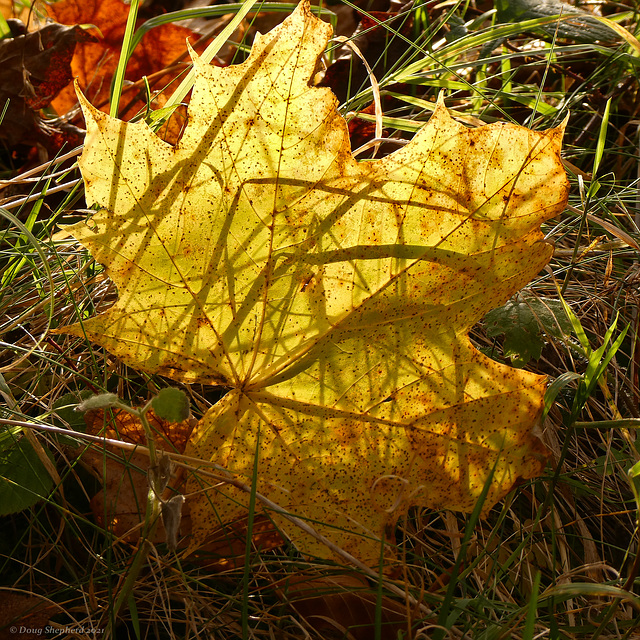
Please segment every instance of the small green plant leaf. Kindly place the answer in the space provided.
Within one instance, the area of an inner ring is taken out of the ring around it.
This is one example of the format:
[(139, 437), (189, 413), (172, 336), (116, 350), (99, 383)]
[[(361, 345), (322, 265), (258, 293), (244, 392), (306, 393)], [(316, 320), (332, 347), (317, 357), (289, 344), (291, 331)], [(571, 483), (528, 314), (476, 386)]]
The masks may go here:
[(551, 299), (517, 296), (514, 300), (510, 300), (504, 305), (489, 312), (485, 317), (485, 321), (488, 337), (504, 336), (503, 353), (517, 366), (524, 366), (530, 359), (539, 359), (545, 342), (545, 335), (559, 338), (571, 332), (572, 326), (560, 301)]
[(190, 411), (189, 400), (187, 396), (182, 390), (171, 387), (162, 389), (152, 400), (151, 405), (156, 415), (160, 418), (169, 422), (181, 422), (188, 419), (190, 415)]
[(22, 433), (22, 427), (0, 429), (0, 516), (18, 512), (34, 505), (39, 501), (47, 497), (53, 486), (53, 480), (39, 458), (37, 453)]

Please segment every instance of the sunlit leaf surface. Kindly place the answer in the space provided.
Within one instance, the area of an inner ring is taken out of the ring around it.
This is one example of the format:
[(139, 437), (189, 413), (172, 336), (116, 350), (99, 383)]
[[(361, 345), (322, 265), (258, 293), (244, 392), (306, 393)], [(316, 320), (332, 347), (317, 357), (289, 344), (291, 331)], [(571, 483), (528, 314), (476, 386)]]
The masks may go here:
[[(553, 251), (540, 234), (539, 223), (563, 211), (568, 185), (559, 157), (563, 127), (539, 133), (508, 123), (469, 129), (454, 121), (440, 102), (428, 124), (406, 146), (383, 160), (357, 163), (351, 155), (346, 127), (330, 90), (312, 86), (317, 62), (332, 31), (303, 3), (289, 19), (257, 40), (245, 63), (223, 69), (197, 63), (198, 78), (189, 109), (189, 126), (175, 148), (161, 141), (143, 123), (129, 124), (111, 118), (82, 101), (89, 131), (81, 163), (88, 201), (103, 207), (88, 223), (71, 226), (72, 233), (106, 267), (120, 294), (112, 309), (67, 331), (88, 336), (133, 367), (180, 381), (223, 385), (229, 392), (200, 420), (186, 453), (219, 464), (250, 485), (256, 455), (258, 492), (312, 523), (321, 533), (363, 561), (376, 564), (380, 556), (380, 544), (409, 505), (470, 511), (493, 469), (485, 511), (507, 493), (517, 479), (537, 476), (544, 466), (544, 448), (532, 432), (542, 408), (545, 379), (486, 359), (468, 342), (467, 331), (488, 310), (505, 301), (544, 267)], [(213, 527), (246, 513), (248, 495), (225, 485), (203, 492), (192, 507), (194, 548)], [(274, 513), (273, 517), (304, 553), (328, 556), (328, 549)], [(207, 484), (195, 477), (188, 486), (194, 492)]]

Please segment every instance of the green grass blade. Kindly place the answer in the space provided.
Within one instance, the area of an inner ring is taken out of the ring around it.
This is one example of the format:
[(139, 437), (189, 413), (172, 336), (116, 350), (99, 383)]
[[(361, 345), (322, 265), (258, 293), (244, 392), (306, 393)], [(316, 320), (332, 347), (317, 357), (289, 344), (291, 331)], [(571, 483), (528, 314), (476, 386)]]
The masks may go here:
[(9, 26), (6, 20), (2, 14), (0, 14), (0, 39), (2, 39), (6, 37), (10, 37), (11, 33), (10, 27)]
[[(244, 3), (233, 3), (202, 7), (196, 7), (168, 13), (153, 17), (142, 24), (136, 31), (131, 42), (131, 52), (137, 47), (146, 33), (156, 27), (171, 23), (199, 18), (213, 18), (239, 12), (243, 9)], [(260, 7), (260, 12), (281, 13), (290, 13), (296, 8), (297, 4), (291, 3), (261, 2)], [(335, 14), (328, 9), (320, 8), (317, 14), (335, 21)], [(314, 11), (318, 8), (314, 7)]]
[(534, 640), (535, 636), (535, 625), (537, 616), (539, 591), (541, 579), (541, 574), (538, 570), (534, 578), (525, 624), (523, 631), (522, 640)]
[(118, 116), (120, 99), (122, 92), (127, 64), (132, 50), (131, 45), (134, 34), (140, 0), (131, 0), (129, 12), (124, 35), (121, 47), (119, 62), (113, 80), (111, 93), (110, 114), (113, 118)]
[(606, 137), (609, 121), (612, 98), (609, 98), (607, 101), (601, 123), (596, 149), (592, 174), (592, 180), (596, 178), (604, 152), (606, 144)]
[(547, 416), (557, 397), (561, 390), (574, 381), (583, 378), (580, 374), (573, 372), (565, 372), (553, 381), (546, 391), (544, 399), (544, 409), (542, 417), (543, 422)]

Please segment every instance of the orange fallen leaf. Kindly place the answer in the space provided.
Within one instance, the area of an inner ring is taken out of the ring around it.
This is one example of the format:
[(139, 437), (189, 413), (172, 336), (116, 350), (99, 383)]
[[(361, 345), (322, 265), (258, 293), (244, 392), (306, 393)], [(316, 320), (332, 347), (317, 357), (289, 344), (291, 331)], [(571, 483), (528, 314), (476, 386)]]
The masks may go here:
[[(47, 6), (50, 17), (61, 24), (86, 24), (95, 25), (99, 31), (93, 30), (99, 41), (78, 46), (71, 64), (73, 73), (86, 96), (97, 106), (108, 112), (111, 81), (118, 63), (129, 7), (121, 0), (63, 0)], [(186, 53), (186, 40), (195, 41), (195, 35), (190, 30), (175, 24), (166, 24), (150, 30), (135, 49), (128, 63), (125, 79), (134, 82), (139, 81), (144, 76), (153, 76), (150, 81), (151, 88), (162, 89), (178, 75), (177, 71), (162, 73), (170, 64)], [(132, 90), (125, 85), (120, 107), (125, 109), (121, 114), (124, 119), (131, 119), (145, 104), (146, 96), (141, 93), (143, 87), (139, 85)], [(78, 102), (72, 85), (68, 85), (52, 104), (58, 113), (65, 113)], [(154, 107), (158, 108), (162, 106), (171, 93), (169, 88)]]
[[(91, 499), (90, 504), (95, 521), (119, 539), (132, 543), (139, 539), (145, 515), (147, 495), (149, 487), (147, 476), (149, 461), (147, 455), (123, 450), (108, 444), (105, 452), (93, 448), (82, 452), (82, 464), (103, 482), (103, 488)], [(246, 541), (247, 519), (244, 517), (235, 522), (226, 522), (224, 526), (211, 531), (196, 553), (191, 555), (190, 560), (214, 572), (220, 571), (241, 565), (244, 561)], [(91, 411), (86, 414), (87, 433), (125, 442), (147, 446), (146, 438), (143, 427), (137, 418), (122, 410), (113, 410), (108, 413), (101, 411)], [(156, 446), (167, 452), (183, 453), (193, 427), (190, 422), (170, 423), (159, 418), (151, 410), (147, 416), (156, 438)], [(253, 524), (252, 544), (256, 549), (265, 550), (283, 545), (283, 540), (267, 516), (257, 515)], [(179, 547), (183, 549), (188, 545), (191, 533), (190, 507), (192, 498), (188, 497), (183, 507), (179, 531)], [(184, 491), (184, 472), (178, 467), (163, 497), (168, 498)], [(164, 543), (165, 537), (163, 530), (157, 530), (151, 542)]]
[[(112, 418), (108, 418), (104, 411), (91, 411), (86, 414), (85, 419), (88, 428), (87, 433), (134, 444), (147, 445), (144, 429), (137, 418), (128, 412), (118, 409), (111, 410)], [(146, 415), (156, 439), (156, 445), (163, 450), (183, 453), (193, 428), (190, 421), (172, 423), (157, 417), (151, 408)]]

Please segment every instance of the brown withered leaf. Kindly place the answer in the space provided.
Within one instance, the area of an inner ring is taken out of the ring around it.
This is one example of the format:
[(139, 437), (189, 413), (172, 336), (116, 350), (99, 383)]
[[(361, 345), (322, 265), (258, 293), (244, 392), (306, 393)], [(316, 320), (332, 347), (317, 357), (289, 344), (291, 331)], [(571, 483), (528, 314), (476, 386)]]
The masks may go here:
[[(355, 150), (369, 142), (374, 141), (375, 135), (376, 123), (367, 121), (360, 118), (353, 118), (348, 122), (349, 138), (351, 142), (351, 147)], [(357, 113), (364, 114), (375, 115), (375, 103), (372, 102), (366, 107)], [(383, 131), (383, 138), (386, 134), (385, 129)]]
[(34, 145), (40, 143), (50, 150), (57, 150), (71, 136), (70, 144), (80, 142), (80, 131), (74, 128), (64, 128), (45, 121), (37, 111), (48, 106), (55, 97), (72, 79), (70, 64), (76, 45), (93, 39), (91, 35), (78, 26), (68, 27), (57, 24), (50, 24), (37, 31), (0, 41), (0, 109), (8, 104), (0, 129), (0, 138), (10, 149), (18, 144)]
[[(310, 626), (327, 638), (339, 638), (348, 637), (354, 640), (369, 640), (375, 636), (376, 614), (376, 596), (363, 578), (355, 574), (350, 575), (316, 576), (300, 573), (287, 578), (284, 585), (279, 590), (281, 597), (307, 621)], [(400, 604), (384, 596), (382, 600), (380, 635), (380, 640), (395, 640), (402, 631), (407, 632), (407, 612)]]
[[(222, 526), (210, 532), (205, 541), (189, 554), (189, 560), (212, 572), (219, 572), (243, 566), (245, 557), (248, 518), (244, 516), (232, 522), (227, 522)], [(253, 521), (252, 532), (252, 548), (256, 551), (267, 551), (278, 547), (284, 544), (284, 540), (270, 518), (261, 514), (256, 514)], [(189, 506), (197, 496), (187, 497), (186, 505), (189, 516), (189, 527), (191, 524)], [(188, 545), (188, 540), (184, 540), (183, 544)]]
[[(107, 446), (107, 453), (92, 449), (83, 452), (81, 461), (103, 482), (103, 489), (91, 499), (91, 506), (96, 522), (109, 530), (117, 537), (132, 541), (140, 536), (138, 525), (144, 521), (148, 488), (147, 472), (150, 458), (143, 454), (122, 450), (113, 446)], [(102, 411), (91, 411), (86, 415), (87, 433), (136, 444), (146, 445), (144, 429), (137, 419), (126, 411), (114, 410), (110, 417)], [(150, 411), (147, 415), (159, 448), (168, 451), (183, 452), (192, 429), (190, 422), (170, 423), (162, 420)], [(179, 469), (170, 482), (164, 497), (169, 498), (181, 490), (182, 476)], [(186, 535), (190, 529), (186, 510), (181, 528), (181, 534)], [(153, 542), (164, 542), (164, 533), (159, 530)]]
[[(90, 504), (95, 521), (118, 538), (134, 543), (140, 536), (140, 524), (144, 521), (148, 488), (147, 473), (150, 461), (146, 455), (124, 451), (113, 446), (108, 446), (108, 455), (94, 449), (83, 452), (82, 463), (103, 482), (103, 489), (92, 498)], [(216, 572), (239, 566), (244, 562), (247, 526), (247, 518), (243, 517), (211, 532), (197, 552), (191, 555), (190, 560), (211, 571)], [(87, 433), (134, 444), (146, 445), (145, 433), (141, 423), (129, 413), (115, 409), (110, 416), (101, 411), (88, 412), (86, 416)], [(183, 454), (192, 429), (190, 422), (172, 423), (162, 420), (151, 411), (147, 415), (156, 438), (158, 448)], [(254, 520), (252, 542), (254, 548), (263, 550), (272, 549), (284, 543), (270, 519), (259, 514)], [(191, 532), (190, 504), (192, 498), (188, 497), (183, 506), (178, 535), (178, 548), (184, 548), (188, 545)], [(184, 491), (184, 480), (182, 470), (177, 468), (162, 498), (167, 499)], [(158, 529), (152, 539), (155, 544), (165, 542), (164, 532)]]
[(41, 637), (44, 629), (53, 614), (53, 606), (41, 598), (30, 594), (4, 590), (0, 591), (0, 599), (2, 603), (0, 607), (0, 640), (22, 640), (26, 638)]

